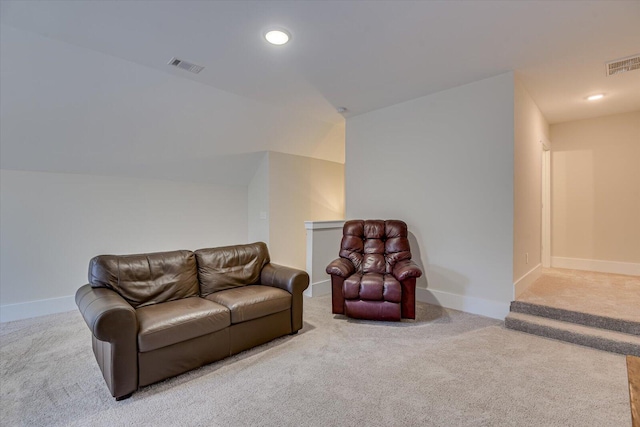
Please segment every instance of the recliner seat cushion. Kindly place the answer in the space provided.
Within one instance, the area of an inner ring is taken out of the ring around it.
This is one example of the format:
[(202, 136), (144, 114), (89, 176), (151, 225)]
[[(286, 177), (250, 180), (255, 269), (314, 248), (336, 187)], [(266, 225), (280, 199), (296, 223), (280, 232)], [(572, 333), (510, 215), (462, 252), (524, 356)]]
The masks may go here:
[(103, 255), (95, 257), (90, 261), (89, 270), (89, 284), (93, 287), (104, 287), (114, 290), (135, 308), (137, 308), (198, 295), (199, 289), (196, 260), (193, 252), (185, 250), (178, 251), (118, 256), (114, 255)]
[(393, 275), (389, 274), (368, 273), (362, 274), (356, 273), (345, 279), (343, 286), (343, 292), (344, 298), (348, 300), (359, 299), (371, 301), (386, 301), (396, 303), (401, 303), (402, 293), (401, 285)]
[(256, 284), (259, 280), (262, 268), (270, 261), (267, 245), (261, 241), (256, 243), (217, 248), (203, 249), (195, 251), (197, 263), (198, 279), (200, 283), (200, 295), (204, 297), (212, 293), (241, 286)]
[(291, 294), (281, 289), (269, 286), (256, 285), (252, 285), (216, 292), (211, 294), (206, 297), (207, 300), (213, 301), (226, 307), (231, 311), (231, 323), (235, 324), (287, 310), (291, 308)]
[(143, 307), (136, 310), (139, 325), (138, 338), (138, 347), (140, 352), (147, 352), (211, 333), (221, 330), (229, 326), (231, 322), (230, 312), (228, 308), (214, 302), (196, 296), (179, 300)]

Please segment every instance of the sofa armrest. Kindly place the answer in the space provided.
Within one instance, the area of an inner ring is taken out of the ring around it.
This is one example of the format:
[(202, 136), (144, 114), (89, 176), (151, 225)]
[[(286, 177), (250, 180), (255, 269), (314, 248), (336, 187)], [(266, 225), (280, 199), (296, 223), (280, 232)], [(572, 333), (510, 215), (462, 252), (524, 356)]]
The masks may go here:
[(117, 293), (107, 288), (93, 288), (89, 285), (84, 285), (76, 292), (75, 301), (83, 317), (93, 336), (93, 351), (106, 383), (112, 395), (118, 400), (125, 398), (138, 388), (137, 343), (138, 324), (135, 309)]
[(415, 262), (411, 260), (404, 260), (397, 263), (394, 267), (392, 273), (397, 280), (402, 282), (406, 279), (411, 278), (417, 278), (421, 276), (422, 272)]
[(302, 328), (303, 322), (302, 318), (303, 302), (302, 292), (309, 286), (309, 276), (305, 271), (269, 263), (263, 267), (261, 274), (261, 285), (276, 287), (288, 291), (292, 296), (292, 334)]
[(76, 303), (87, 325), (95, 337), (102, 341), (113, 342), (119, 340), (123, 337), (123, 332), (130, 332), (124, 335), (137, 334), (137, 319), (135, 309), (128, 303), (117, 293), (107, 288), (93, 288), (89, 285), (83, 285), (76, 293)]
[(338, 258), (331, 262), (326, 268), (326, 273), (330, 275), (336, 275), (341, 277), (346, 278), (352, 275), (355, 271), (355, 267), (352, 262), (344, 258)]
[(302, 293), (309, 285), (309, 275), (304, 271), (292, 268), (271, 263), (267, 263), (263, 268), (261, 272), (261, 284), (263, 285), (277, 287), (287, 291), (293, 295)]

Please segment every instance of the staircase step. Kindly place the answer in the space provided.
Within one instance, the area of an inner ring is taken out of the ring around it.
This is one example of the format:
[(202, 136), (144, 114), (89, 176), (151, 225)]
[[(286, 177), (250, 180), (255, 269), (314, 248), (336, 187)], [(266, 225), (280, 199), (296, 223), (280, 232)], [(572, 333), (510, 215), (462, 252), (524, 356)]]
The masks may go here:
[(614, 331), (581, 325), (523, 313), (511, 312), (505, 319), (505, 324), (507, 328), (573, 343), (611, 352), (630, 355), (640, 356), (640, 336)]
[(519, 301), (513, 301), (511, 304), (511, 312), (515, 312), (549, 318), (566, 322), (574, 323), (596, 328), (605, 329), (640, 336), (640, 322), (626, 320), (573, 311), (565, 309), (558, 308), (540, 305)]

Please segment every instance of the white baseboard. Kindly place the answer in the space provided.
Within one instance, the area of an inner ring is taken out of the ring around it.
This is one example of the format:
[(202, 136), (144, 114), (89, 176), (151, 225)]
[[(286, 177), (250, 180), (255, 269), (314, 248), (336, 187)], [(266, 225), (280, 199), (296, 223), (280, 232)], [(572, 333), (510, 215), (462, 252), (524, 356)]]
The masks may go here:
[(0, 322), (6, 322), (52, 314), (69, 311), (76, 309), (75, 298), (72, 294), (69, 296), (31, 301), (22, 303), (10, 304), (0, 306)]
[(518, 298), (530, 285), (542, 275), (542, 264), (538, 264), (537, 266), (532, 269), (524, 275), (514, 283), (514, 299)]
[(551, 257), (551, 266), (557, 268), (573, 269), (618, 274), (640, 276), (640, 263), (635, 263), (608, 261), (560, 257)]
[(420, 288), (416, 288), (416, 299), (421, 302), (424, 302), (470, 313), (502, 320), (506, 317), (509, 312), (510, 306), (510, 302), (502, 302), (450, 293), (442, 291)]
[(303, 295), (309, 297), (314, 297), (326, 295), (331, 293), (331, 280), (322, 280), (324, 281), (317, 282), (310, 284), (308, 288), (304, 291)]

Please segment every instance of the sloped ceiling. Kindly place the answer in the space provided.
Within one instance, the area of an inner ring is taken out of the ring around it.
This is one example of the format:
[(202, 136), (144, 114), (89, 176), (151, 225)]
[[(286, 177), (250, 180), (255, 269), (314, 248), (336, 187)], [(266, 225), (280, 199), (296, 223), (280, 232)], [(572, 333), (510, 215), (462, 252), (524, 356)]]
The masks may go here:
[[(512, 70), (517, 74), (550, 123), (593, 117), (640, 109), (640, 71), (605, 78), (605, 61), (640, 53), (640, 1), (293, 1), (5, 1), (1, 2), (2, 46), (2, 117), (10, 129), (2, 129), (2, 167), (29, 167), (24, 143), (35, 153), (45, 153), (43, 163), (68, 167), (65, 157), (85, 162), (85, 168), (93, 168), (102, 157), (128, 170), (157, 156), (156, 166), (171, 161), (248, 154), (268, 149), (344, 162), (344, 119), (335, 108), (348, 107), (348, 117)], [(266, 44), (261, 34), (272, 25), (287, 28), (294, 36), (288, 45), (277, 47)], [(173, 56), (206, 66), (197, 76), (166, 65)], [(96, 132), (95, 118), (101, 114), (119, 126), (102, 125), (104, 132)], [(33, 117), (48, 114), (49, 123), (30, 122), (26, 115), (35, 108)], [(602, 101), (590, 104), (584, 98), (600, 91), (606, 95)], [(61, 148), (58, 154), (41, 139), (48, 132), (57, 138), (49, 143)], [(127, 160), (107, 156), (109, 149), (119, 153), (129, 151)], [(76, 122), (77, 129), (62, 129), (69, 116)], [(40, 125), (38, 132), (20, 132)], [(71, 86), (85, 95), (69, 93)], [(94, 153), (79, 156), (78, 149)]]
[(3, 54), (0, 69), (0, 166), (4, 169), (124, 176), (204, 182), (234, 185), (248, 185), (264, 152), (270, 150), (344, 163), (344, 122), (331, 123), (315, 119), (302, 112), (272, 106), (132, 62), (28, 32), (5, 26), (0, 29), (0, 48)]

